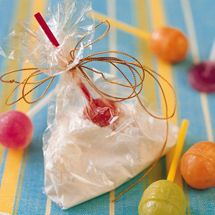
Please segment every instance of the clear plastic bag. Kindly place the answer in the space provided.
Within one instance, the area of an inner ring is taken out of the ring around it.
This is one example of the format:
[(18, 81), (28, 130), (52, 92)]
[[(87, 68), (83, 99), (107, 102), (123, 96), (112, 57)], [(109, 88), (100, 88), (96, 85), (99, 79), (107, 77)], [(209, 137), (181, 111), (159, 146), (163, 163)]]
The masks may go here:
[[(49, 125), (44, 137), (45, 178), (45, 191), (47, 195), (61, 207), (64, 209), (71, 207), (112, 190), (135, 176), (147, 167), (158, 157), (164, 143), (166, 126), (164, 121), (153, 118), (135, 103), (120, 103), (119, 107), (123, 115), (114, 127), (109, 126), (105, 127), (101, 127), (95, 124), (83, 117), (83, 109), (88, 104), (81, 91), (69, 74), (65, 74), (59, 85), (56, 101), (49, 109)], [(169, 150), (175, 143), (178, 130), (175, 126), (171, 126), (169, 131), (168, 142), (165, 152)]]

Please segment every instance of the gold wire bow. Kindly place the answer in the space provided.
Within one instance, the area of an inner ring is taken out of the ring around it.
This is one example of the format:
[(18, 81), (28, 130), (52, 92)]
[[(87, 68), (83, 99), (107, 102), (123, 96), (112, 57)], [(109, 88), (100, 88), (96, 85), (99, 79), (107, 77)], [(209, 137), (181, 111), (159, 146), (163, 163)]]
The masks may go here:
[[(162, 76), (140, 63), (136, 58), (126, 53), (118, 51), (102, 51), (100, 52), (96, 52), (80, 59), (78, 63), (72, 68), (68, 72), (74, 75), (74, 71), (80, 73), (80, 76), (102, 97), (110, 100), (114, 102), (120, 102), (134, 98), (136, 98), (141, 106), (148, 114), (157, 119), (166, 120), (166, 134), (163, 146), (161, 151), (155, 162), (151, 166), (144, 175), (125, 190), (118, 195), (115, 200), (129, 190), (138, 183), (156, 166), (166, 147), (168, 136), (168, 119), (174, 116), (176, 109), (176, 99), (175, 92), (171, 84)], [(7, 105), (12, 105), (23, 99), (27, 104), (32, 104), (42, 99), (47, 93), (56, 78), (54, 74), (35, 81), (32, 80), (49, 71), (48, 67), (44, 69), (34, 68), (22, 68), (24, 69), (15, 70), (8, 72), (0, 76), (0, 81), (4, 83), (16, 85), (6, 100)], [(147, 75), (155, 80), (160, 90), (163, 98), (165, 110), (164, 116), (155, 115), (146, 108), (141, 99), (140, 95), (143, 90), (144, 80)], [(96, 85), (88, 73), (93, 73), (101, 76), (102, 80), (107, 84), (120, 86), (120, 87), (131, 90), (128, 96), (121, 97), (105, 92)], [(120, 75), (124, 80), (120, 81), (111, 80), (106, 77), (105, 73), (89, 66), (89, 64), (93, 62), (101, 62), (110, 65), (116, 69), (116, 74)], [(83, 47), (85, 49), (102, 40), (107, 36), (110, 30), (110, 25), (108, 21), (104, 21), (95, 26), (95, 31), (102, 26), (106, 27), (104, 32), (93, 41)], [(174, 95), (174, 107), (170, 114), (169, 113), (167, 99), (160, 80), (162, 80), (172, 91)], [(94, 32), (92, 32), (85, 35), (81, 38), (70, 52), (70, 59), (69, 66), (76, 58), (76, 54), (79, 49), (82, 42)], [(46, 83), (46, 86), (42, 94), (36, 100), (30, 100), (26, 97), (38, 88)], [(20, 81), (9, 78), (11, 74), (18, 73), (20, 72), (27, 72), (30, 74), (24, 80)], [(14, 94), (18, 88), (22, 89), (21, 97), (18, 98), (13, 101), (10, 101)], [(125, 74), (122, 69), (122, 66), (128, 70), (129, 74)], [(115, 57), (119, 55), (123, 58)], [(131, 80), (128, 78), (132, 76)], [(108, 56), (113, 54), (114, 56)], [(127, 57), (127, 60), (123, 59)]]

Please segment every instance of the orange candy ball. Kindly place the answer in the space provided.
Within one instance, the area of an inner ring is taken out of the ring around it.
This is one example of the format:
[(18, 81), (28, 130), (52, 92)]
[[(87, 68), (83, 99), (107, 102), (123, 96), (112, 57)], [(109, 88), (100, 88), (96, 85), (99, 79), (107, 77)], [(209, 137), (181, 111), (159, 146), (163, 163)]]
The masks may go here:
[(194, 188), (199, 189), (204, 189), (209, 188), (215, 186), (215, 143), (209, 142), (201, 142), (194, 144), (182, 157), (180, 167), (181, 173), (183, 177), (187, 184)]
[(185, 35), (179, 30), (175, 28), (167, 27), (163, 27), (151, 33), (150, 42), (150, 46), (152, 51), (155, 55), (161, 59), (170, 63), (176, 63), (181, 61), (186, 57), (188, 50), (188, 41)]

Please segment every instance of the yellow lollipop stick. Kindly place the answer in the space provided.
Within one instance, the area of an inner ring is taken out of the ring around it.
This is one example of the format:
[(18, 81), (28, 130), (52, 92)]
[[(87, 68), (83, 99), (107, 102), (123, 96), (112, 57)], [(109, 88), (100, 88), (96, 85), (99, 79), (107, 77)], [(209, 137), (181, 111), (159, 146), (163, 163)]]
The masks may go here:
[(172, 182), (174, 181), (177, 169), (180, 156), (183, 149), (186, 136), (189, 124), (189, 121), (187, 120), (183, 120), (181, 126), (178, 137), (177, 143), (175, 147), (174, 155), (172, 161), (168, 175), (167, 180)]
[(91, 13), (92, 17), (98, 21), (102, 21), (107, 20), (110, 22), (111, 26), (113, 26), (128, 33), (133, 34), (135, 36), (142, 38), (146, 40), (148, 40), (150, 36), (150, 34), (135, 27), (129, 25), (120, 21), (118, 21), (114, 19), (104, 15), (95, 11), (92, 11)]

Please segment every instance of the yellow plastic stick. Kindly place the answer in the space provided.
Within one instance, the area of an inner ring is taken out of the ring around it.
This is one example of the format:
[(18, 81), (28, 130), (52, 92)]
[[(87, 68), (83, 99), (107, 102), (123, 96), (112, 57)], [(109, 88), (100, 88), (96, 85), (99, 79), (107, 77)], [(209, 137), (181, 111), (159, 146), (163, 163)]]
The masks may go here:
[(173, 158), (171, 163), (170, 168), (167, 179), (168, 180), (173, 182), (174, 181), (177, 169), (180, 156), (183, 149), (184, 144), (188, 128), (189, 124), (188, 120), (183, 120), (181, 126), (178, 137), (177, 144), (176, 144), (174, 153)]
[(104, 15), (95, 11), (92, 11), (91, 13), (92, 17), (98, 21), (102, 21), (107, 20), (110, 22), (111, 26), (115, 27), (126, 32), (138, 37), (142, 38), (143, 39), (148, 40), (150, 36), (150, 34), (135, 27), (129, 25), (120, 21), (113, 19), (110, 17)]

